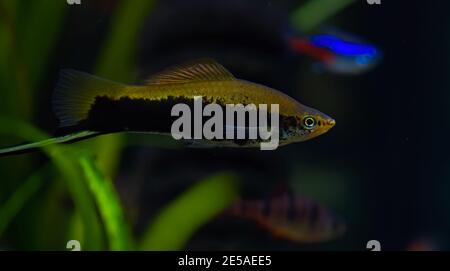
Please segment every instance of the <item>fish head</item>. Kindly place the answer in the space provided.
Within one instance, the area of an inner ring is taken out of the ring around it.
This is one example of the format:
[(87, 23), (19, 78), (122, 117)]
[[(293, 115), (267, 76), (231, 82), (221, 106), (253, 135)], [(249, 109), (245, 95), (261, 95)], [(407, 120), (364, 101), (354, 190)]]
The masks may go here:
[(307, 107), (302, 105), (299, 109), (297, 114), (283, 125), (283, 130), (282, 134), (286, 137), (288, 141), (293, 142), (300, 142), (308, 140), (314, 138), (323, 134), (330, 130), (335, 124), (335, 120), (331, 117), (315, 109)]

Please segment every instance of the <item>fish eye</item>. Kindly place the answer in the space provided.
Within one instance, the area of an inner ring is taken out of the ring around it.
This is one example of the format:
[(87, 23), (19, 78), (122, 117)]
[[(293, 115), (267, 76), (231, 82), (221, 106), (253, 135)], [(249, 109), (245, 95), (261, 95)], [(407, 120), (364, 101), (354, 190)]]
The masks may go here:
[(316, 121), (313, 117), (309, 116), (308, 116), (303, 119), (303, 124), (305, 128), (310, 129), (314, 128), (316, 124)]

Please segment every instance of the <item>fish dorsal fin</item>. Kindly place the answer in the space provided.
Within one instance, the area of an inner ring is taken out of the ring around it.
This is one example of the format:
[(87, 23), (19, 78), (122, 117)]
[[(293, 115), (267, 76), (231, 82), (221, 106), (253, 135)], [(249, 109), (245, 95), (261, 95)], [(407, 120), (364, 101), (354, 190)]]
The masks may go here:
[(145, 85), (164, 84), (171, 84), (192, 82), (201, 81), (214, 81), (231, 80), (235, 80), (235, 77), (227, 70), (223, 66), (212, 59), (201, 59), (195, 61), (176, 66), (165, 70), (157, 74), (152, 76), (149, 80), (146, 81)]

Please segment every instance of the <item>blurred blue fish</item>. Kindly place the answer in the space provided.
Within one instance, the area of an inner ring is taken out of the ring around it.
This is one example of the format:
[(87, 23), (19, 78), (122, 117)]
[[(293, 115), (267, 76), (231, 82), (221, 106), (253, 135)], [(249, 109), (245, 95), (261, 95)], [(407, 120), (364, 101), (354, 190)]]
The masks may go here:
[(380, 61), (382, 54), (380, 49), (373, 45), (351, 35), (340, 32), (342, 31), (332, 30), (304, 37), (292, 35), (288, 40), (290, 48), (296, 52), (307, 55), (319, 61), (318, 68), (326, 70), (330, 72), (340, 74), (355, 75), (363, 73), (375, 67)]

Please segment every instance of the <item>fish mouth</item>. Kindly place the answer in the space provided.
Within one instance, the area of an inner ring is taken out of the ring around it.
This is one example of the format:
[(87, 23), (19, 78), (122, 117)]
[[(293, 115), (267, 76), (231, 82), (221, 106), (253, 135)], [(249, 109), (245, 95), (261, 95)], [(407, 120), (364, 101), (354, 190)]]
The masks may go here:
[(329, 129), (335, 126), (336, 122), (334, 119), (328, 119), (327, 124), (329, 128)]
[(319, 127), (316, 131), (316, 135), (313, 137), (321, 135), (327, 132), (336, 125), (336, 121), (332, 118), (328, 118), (322, 121), (323, 125)]

